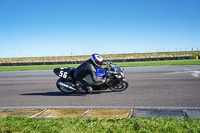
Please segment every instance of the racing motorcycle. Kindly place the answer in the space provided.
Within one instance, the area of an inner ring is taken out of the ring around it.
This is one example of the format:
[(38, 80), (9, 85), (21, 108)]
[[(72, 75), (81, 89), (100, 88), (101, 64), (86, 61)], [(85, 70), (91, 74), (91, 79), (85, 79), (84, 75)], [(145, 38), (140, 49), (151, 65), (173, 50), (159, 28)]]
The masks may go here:
[[(128, 88), (129, 83), (127, 81), (125, 78), (124, 70), (119, 67), (118, 65), (111, 62), (106, 62), (106, 66), (103, 68), (95, 67), (96, 71), (95, 74), (97, 78), (105, 79), (106, 82), (102, 83), (94, 83), (91, 76), (89, 75), (86, 76), (84, 80), (94, 89), (92, 90), (104, 90), (109, 89), (115, 92), (118, 92), (123, 91)], [(57, 88), (62, 92), (67, 93), (74, 93), (78, 91), (82, 91), (82, 87), (80, 83), (75, 80), (74, 80), (73, 76), (74, 70), (77, 68), (69, 67), (63, 67), (59, 68), (55, 68), (54, 71), (54, 72), (59, 78), (56, 83)]]

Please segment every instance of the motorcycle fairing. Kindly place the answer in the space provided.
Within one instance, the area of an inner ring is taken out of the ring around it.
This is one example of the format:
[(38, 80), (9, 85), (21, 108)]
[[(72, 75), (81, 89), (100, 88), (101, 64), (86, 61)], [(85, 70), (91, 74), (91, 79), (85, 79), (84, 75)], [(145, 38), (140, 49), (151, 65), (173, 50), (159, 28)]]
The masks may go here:
[(59, 68), (55, 68), (54, 70), (54, 73), (58, 76), (63, 78), (72, 77), (73, 76), (73, 72), (75, 69), (76, 68), (68, 67), (63, 67)]
[(104, 68), (100, 68), (95, 66), (96, 72), (95, 73), (96, 77), (102, 77), (106, 75), (106, 70)]

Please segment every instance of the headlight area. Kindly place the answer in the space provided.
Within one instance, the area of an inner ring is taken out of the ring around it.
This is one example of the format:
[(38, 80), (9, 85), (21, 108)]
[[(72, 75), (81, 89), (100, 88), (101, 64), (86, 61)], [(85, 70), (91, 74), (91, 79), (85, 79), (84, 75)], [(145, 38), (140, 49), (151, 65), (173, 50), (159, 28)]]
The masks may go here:
[(120, 75), (114, 75), (119, 79), (123, 77)]
[(121, 76), (124, 77), (125, 77), (124, 73), (125, 72), (121, 71)]

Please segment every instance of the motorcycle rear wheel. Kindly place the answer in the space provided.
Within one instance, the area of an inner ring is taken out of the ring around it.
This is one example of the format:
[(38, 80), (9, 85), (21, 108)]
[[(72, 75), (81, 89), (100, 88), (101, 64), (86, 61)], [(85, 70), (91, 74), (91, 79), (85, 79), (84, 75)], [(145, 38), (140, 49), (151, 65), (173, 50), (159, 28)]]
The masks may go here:
[(70, 85), (74, 87), (76, 85), (73, 85), (70, 81), (66, 81), (61, 78), (57, 80), (56, 85), (59, 90), (64, 93), (74, 93), (77, 91), (64, 87), (65, 86), (61, 86), (57, 83), (60, 82), (61, 82), (65, 84)]
[(111, 86), (109, 89), (113, 91), (118, 92), (123, 91), (128, 88), (129, 84), (124, 78), (123, 80), (119, 82), (119, 83), (114, 86)]

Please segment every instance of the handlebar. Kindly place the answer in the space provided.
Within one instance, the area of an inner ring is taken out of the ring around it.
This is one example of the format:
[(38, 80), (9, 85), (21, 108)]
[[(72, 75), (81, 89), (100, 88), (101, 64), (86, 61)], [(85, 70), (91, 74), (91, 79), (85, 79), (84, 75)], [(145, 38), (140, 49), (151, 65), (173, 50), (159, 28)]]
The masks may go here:
[(118, 72), (108, 71), (109, 75), (110, 74), (118, 75), (120, 73)]
[(118, 72), (113, 72), (114, 75), (118, 75), (120, 73)]

